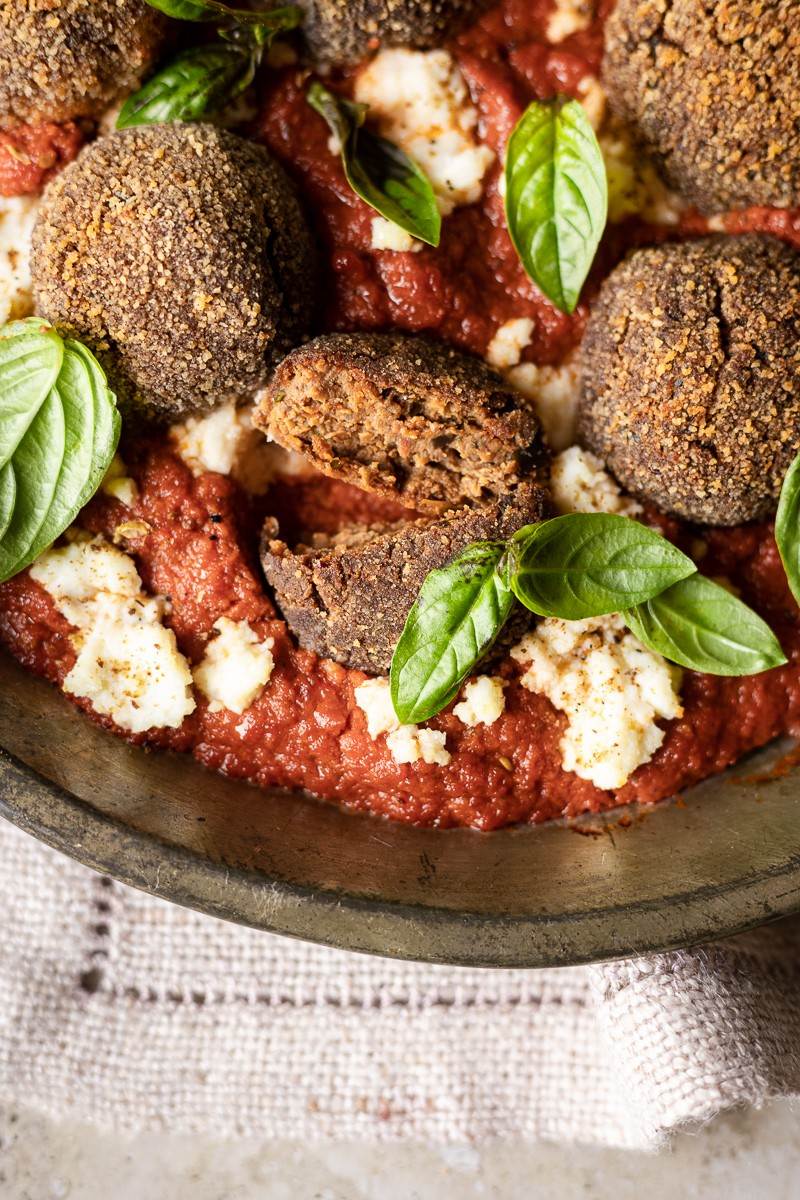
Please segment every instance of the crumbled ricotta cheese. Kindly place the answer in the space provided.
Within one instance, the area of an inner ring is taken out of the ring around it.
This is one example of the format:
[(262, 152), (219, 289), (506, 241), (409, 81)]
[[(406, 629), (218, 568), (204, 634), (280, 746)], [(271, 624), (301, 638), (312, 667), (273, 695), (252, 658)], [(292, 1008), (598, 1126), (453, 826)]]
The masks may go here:
[(578, 97), (595, 132), (601, 129), (605, 119), (607, 107), (607, 94), (603, 86), (597, 77), (589, 75), (584, 77), (579, 83), (577, 89)]
[(119, 727), (137, 733), (156, 727), (178, 727), (195, 706), (189, 665), (178, 649), (174, 633), (162, 624), (166, 609), (164, 599), (145, 595), (133, 560), (101, 537), (79, 538), (45, 553), (31, 566), (30, 575), (51, 594), (59, 610), (77, 630), (70, 636), (78, 658), (63, 682), (64, 691), (89, 700), (97, 713), (110, 716)]
[(492, 150), (478, 141), (476, 134), (478, 114), (470, 99), (466, 84), (451, 55), (444, 49), (425, 51), (396, 48), (381, 50), (357, 76), (354, 91), (355, 101), (369, 105), (369, 118), (375, 120), (380, 134), (402, 148), (426, 173), (432, 184), (441, 211), (445, 216), (458, 206), (474, 203), (480, 198), (484, 176), (494, 159)]
[(174, 448), (196, 476), (211, 471), (232, 476), (247, 492), (262, 496), (278, 473), (294, 473), (305, 467), (302, 459), (271, 442), (254, 425), (252, 416), (253, 406), (239, 406), (229, 401), (208, 413), (190, 416), (184, 422), (171, 426), (170, 435)]
[(524, 350), (531, 340), (535, 324), (531, 318), (517, 318), (507, 321), (497, 329), (486, 351), (486, 359), (489, 364), (499, 369), (513, 368), (519, 363)]
[(386, 742), (394, 761), (400, 765), (419, 761), (444, 767), (450, 762), (451, 756), (445, 747), (446, 735), (442, 732), (411, 725), (403, 725), (387, 736)]
[(391, 732), (401, 727), (392, 704), (388, 678), (373, 678), (365, 681), (354, 690), (355, 701), (365, 715), (367, 722), (367, 732), (373, 741), (382, 734)]
[(651, 161), (636, 148), (627, 129), (617, 121), (611, 121), (600, 133), (598, 138), (605, 163), (608, 183), (608, 218), (610, 223), (617, 223), (630, 216), (638, 216), (651, 223), (671, 226), (679, 222), (684, 206), (679, 197), (666, 186)]
[(650, 760), (664, 739), (664, 731), (655, 723), (658, 718), (671, 719), (682, 716), (679, 693), (680, 672), (659, 655), (645, 648), (632, 633), (627, 631), (619, 614), (581, 621), (543, 620), (510, 652), (517, 661), (528, 664), (520, 683), (530, 691), (544, 694), (557, 709), (565, 713), (569, 722), (560, 742), (563, 767), (603, 789), (620, 788), (640, 765)]
[(422, 249), (422, 243), (394, 222), (378, 215), (371, 221), (371, 249), (400, 252), (416, 252)]
[(482, 675), (471, 681), (465, 687), (463, 700), (453, 708), (453, 714), (466, 725), (472, 727), (481, 724), (491, 725), (500, 717), (505, 707), (505, 699), (502, 679), (485, 675)]
[(552, 43), (558, 43), (575, 33), (587, 29), (591, 22), (593, 4), (588, 0), (556, 0), (548, 22), (546, 32), (547, 39)]
[(561, 513), (592, 512), (602, 512), (633, 517), (642, 511), (641, 504), (623, 493), (600, 459), (592, 453), (578, 446), (572, 446), (554, 458), (551, 467), (551, 492), (555, 506)]
[(130, 508), (135, 502), (138, 496), (138, 488), (134, 480), (127, 475), (127, 470), (124, 462), (119, 454), (115, 454), (111, 462), (101, 485), (102, 492), (118, 500)]
[(383, 734), (387, 734), (386, 743), (394, 761), (399, 764), (412, 763), (419, 761), (443, 766), (449, 763), (451, 756), (446, 747), (446, 736), (443, 732), (428, 729), (415, 725), (401, 725), (392, 706), (389, 682), (387, 678), (374, 678), (366, 681), (354, 690), (355, 701), (365, 715), (367, 722), (367, 731), (373, 741)]
[(580, 371), (576, 361), (573, 357), (558, 366), (542, 366), (526, 363), (511, 368), (507, 373), (508, 382), (532, 401), (551, 449), (557, 452), (572, 444), (575, 439), (577, 412), (581, 389)]
[(29, 316), (33, 311), (32, 287), (29, 262), (31, 237), (39, 206), (38, 197), (0, 197), (0, 326), (11, 320)]
[(238, 714), (244, 713), (258, 697), (271, 677), (275, 661), (271, 652), (274, 641), (271, 637), (261, 642), (247, 621), (235, 621), (222, 617), (216, 621), (213, 627), (219, 634), (209, 643), (203, 658), (193, 673), (195, 684), (209, 700), (211, 712), (226, 708)]

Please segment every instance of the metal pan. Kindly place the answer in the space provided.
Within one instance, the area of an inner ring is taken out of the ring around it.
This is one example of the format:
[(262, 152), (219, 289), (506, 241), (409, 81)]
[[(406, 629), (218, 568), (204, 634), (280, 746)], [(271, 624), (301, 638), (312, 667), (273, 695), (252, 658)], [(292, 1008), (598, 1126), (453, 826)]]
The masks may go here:
[(800, 767), (792, 766), (792, 742), (777, 743), (673, 802), (645, 810), (628, 809), (570, 826), (558, 824), (488, 833), (415, 829), (348, 812), (303, 795), (258, 790), (205, 771), (188, 758), (144, 753), (103, 732), (80, 715), (61, 695), (0, 653), (0, 814), (55, 848), (122, 881), (175, 902), (251, 926), (343, 948), (415, 960), (496, 967), (537, 967), (578, 963), (665, 949), (726, 935), (800, 909)]

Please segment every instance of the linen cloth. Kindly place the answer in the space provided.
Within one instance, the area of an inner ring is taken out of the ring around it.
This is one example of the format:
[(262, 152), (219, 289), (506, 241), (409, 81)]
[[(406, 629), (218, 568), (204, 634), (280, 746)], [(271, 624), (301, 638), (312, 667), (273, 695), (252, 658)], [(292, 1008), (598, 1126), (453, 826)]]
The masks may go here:
[(322, 948), (245, 929), (180, 908), (107, 880), (0, 821), (0, 898), (5, 922), (0, 954), (0, 1100), (116, 1127), (299, 1139), (468, 1141), (492, 1138), (552, 1139), (651, 1149), (677, 1128), (706, 1120), (727, 1107), (800, 1092), (800, 922), (784, 922), (710, 947), (591, 967), (500, 971), (408, 964)]

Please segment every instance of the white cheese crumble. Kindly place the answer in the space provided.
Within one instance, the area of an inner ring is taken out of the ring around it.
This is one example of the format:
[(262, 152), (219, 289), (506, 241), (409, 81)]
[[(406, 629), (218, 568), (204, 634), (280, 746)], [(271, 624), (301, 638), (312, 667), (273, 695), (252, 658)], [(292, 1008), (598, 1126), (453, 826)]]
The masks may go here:
[(431, 181), (442, 214), (446, 215), (458, 206), (474, 203), (480, 198), (484, 176), (494, 159), (492, 150), (478, 141), (476, 134), (478, 114), (470, 99), (466, 84), (451, 55), (443, 49), (420, 51), (398, 48), (381, 50), (358, 75), (355, 82), (354, 99), (370, 106), (369, 118), (376, 121), (380, 134), (403, 149), (421, 168)]
[(387, 736), (386, 743), (395, 762), (400, 765), (417, 762), (421, 759), (424, 763), (446, 767), (452, 757), (445, 747), (445, 733), (412, 725), (403, 725)]
[(543, 620), (511, 651), (513, 659), (528, 665), (520, 683), (532, 692), (544, 694), (556, 708), (566, 714), (569, 722), (560, 742), (563, 767), (603, 789), (621, 788), (638, 766), (650, 760), (663, 741), (665, 732), (655, 723), (658, 718), (673, 719), (683, 715), (679, 695), (680, 671), (643, 646), (634, 635), (626, 630), (622, 618), (616, 614), (582, 621)]
[(378, 250), (400, 252), (416, 252), (422, 249), (422, 243), (394, 222), (378, 215), (371, 222), (371, 249)]
[(535, 324), (531, 318), (517, 318), (507, 321), (497, 329), (486, 351), (485, 357), (489, 364), (499, 369), (513, 368), (519, 363), (523, 352), (531, 340)]
[(641, 504), (623, 493), (600, 459), (592, 453), (578, 446), (572, 446), (554, 458), (551, 467), (551, 491), (555, 507), (562, 513), (601, 512), (633, 517), (642, 511)]
[(355, 701), (366, 717), (368, 734), (374, 742), (381, 734), (387, 734), (386, 743), (393, 759), (398, 764), (412, 763), (421, 760), (426, 763), (444, 766), (450, 762), (451, 756), (446, 747), (446, 736), (444, 732), (422, 728), (417, 725), (401, 725), (392, 706), (389, 682), (387, 678), (373, 678), (365, 681), (354, 690)]
[(240, 715), (258, 698), (271, 676), (275, 662), (271, 651), (274, 641), (271, 637), (261, 642), (247, 621), (234, 621), (222, 616), (213, 626), (218, 635), (210, 641), (202, 660), (193, 672), (195, 684), (209, 700), (211, 712), (225, 708)]
[(481, 724), (492, 725), (504, 711), (505, 701), (502, 679), (485, 675), (482, 675), (471, 681), (465, 687), (462, 701), (454, 707), (453, 714), (464, 724), (471, 727)]
[(263, 495), (277, 473), (290, 474), (304, 468), (303, 460), (271, 442), (254, 426), (252, 414), (254, 406), (238, 406), (233, 402), (226, 402), (208, 413), (189, 416), (185, 421), (171, 426), (170, 437), (176, 451), (196, 476), (209, 471), (232, 476), (245, 490), (255, 495)]
[(607, 94), (603, 86), (597, 77), (589, 75), (584, 77), (579, 83), (577, 89), (579, 100), (595, 132), (601, 128), (605, 119), (607, 107)]
[(38, 197), (0, 197), (0, 324), (31, 315), (33, 311), (32, 287), (29, 262), (31, 237), (39, 206)]
[(600, 133), (598, 139), (605, 163), (608, 183), (608, 218), (610, 223), (617, 223), (630, 216), (638, 216), (651, 223), (671, 226), (678, 223), (684, 208), (681, 198), (666, 186), (650, 160), (636, 148), (627, 129), (619, 122), (611, 121)]
[(552, 43), (558, 43), (575, 33), (587, 29), (591, 22), (593, 5), (590, 0), (555, 0), (554, 7), (548, 20), (546, 32), (547, 39)]
[(63, 681), (63, 691), (89, 700), (97, 713), (109, 716), (121, 728), (137, 733), (156, 727), (178, 727), (195, 706), (189, 665), (178, 649), (174, 633), (162, 624), (166, 605), (162, 598), (145, 596), (134, 561), (101, 537), (78, 539), (42, 555), (30, 569), (31, 577), (49, 592), (60, 611), (77, 630), (70, 638), (77, 653), (76, 663)]
[(507, 373), (509, 383), (532, 401), (549, 445), (553, 451), (557, 452), (571, 445), (575, 439), (577, 412), (581, 389), (580, 370), (574, 357), (557, 366), (540, 366), (530, 363), (524, 363), (511, 368)]
[(111, 462), (101, 485), (101, 491), (129, 507), (133, 505), (138, 497), (138, 488), (135, 481), (127, 475), (127, 470), (124, 462), (119, 454), (115, 454)]

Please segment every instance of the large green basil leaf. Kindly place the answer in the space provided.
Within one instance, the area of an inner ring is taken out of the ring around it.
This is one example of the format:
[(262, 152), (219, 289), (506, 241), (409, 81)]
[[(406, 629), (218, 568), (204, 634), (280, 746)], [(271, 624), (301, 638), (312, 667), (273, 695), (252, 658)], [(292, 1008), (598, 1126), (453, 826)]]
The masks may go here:
[(378, 213), (420, 240), (438, 247), (441, 231), (441, 217), (430, 181), (414, 161), (397, 146), (364, 128), (366, 106), (348, 101), (336, 96), (316, 81), (307, 92), (308, 102), (325, 120), (338, 142), (346, 179), (353, 191)]
[(741, 676), (754, 674), (785, 663), (786, 658), (776, 637), (763, 620), (749, 607), (723, 587), (698, 572), (675, 584), (657, 596), (624, 613), (624, 619), (631, 630), (646, 646), (672, 661), (692, 670), (723, 676)]
[(0, 335), (0, 426), (6, 433), (6, 402), (16, 422), (17, 438), (0, 472), (0, 582), (19, 572), (49, 546), (69, 525), (100, 484), (116, 449), (120, 431), (120, 419), (114, 396), (97, 361), (85, 347), (69, 339), (61, 343), (61, 363), (51, 387), (44, 393), (39, 385), (46, 372), (44, 363), (51, 360), (54, 332), (39, 321), (42, 332), (41, 361), (29, 350), (32, 383), (23, 422), (23, 393), (15, 368), (18, 360), (8, 354), (6, 342), (26, 338), (34, 323), (18, 323), (6, 327)]
[(392, 660), (390, 676), (391, 697), (396, 715), (402, 723), (418, 723), (435, 715), (453, 699), (465, 678), (495, 640), (513, 607), (513, 595), (497, 570), (505, 551), (503, 543), (474, 542), (447, 566), (429, 573), (409, 614)]
[(607, 219), (607, 181), (603, 155), (585, 111), (576, 100), (564, 102), (532, 102), (516, 126), (508, 143), (505, 173), (506, 188), (505, 205), (509, 234), (528, 275), (557, 307), (568, 314), (574, 310), (597, 249)]
[(800, 603), (800, 454), (791, 465), (783, 481), (775, 522), (775, 536), (790, 588), (796, 600)]
[(142, 88), (127, 99), (118, 116), (116, 128), (121, 129), (137, 125), (197, 120), (214, 113), (249, 86), (255, 70), (255, 60), (252, 54), (234, 45), (221, 43), (191, 49), (181, 54), (149, 80)]
[(0, 467), (5, 466), (34, 418), (38, 409), (57, 379), (63, 360), (63, 343), (58, 334), (45, 322), (35, 317), (7, 324), (0, 332)]
[(666, 539), (639, 522), (623, 516), (601, 513), (578, 513), (564, 515), (520, 531), (512, 540), (509, 559), (511, 566), (511, 585), (518, 599), (530, 610), (542, 616), (576, 620), (616, 612), (650, 598), (696, 570), (694, 563)]

